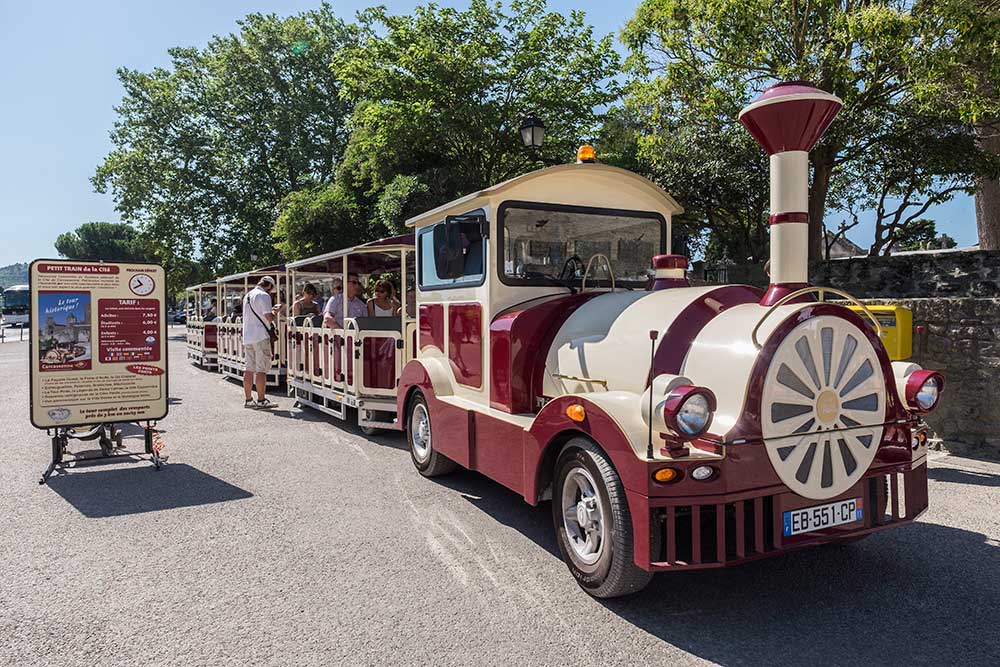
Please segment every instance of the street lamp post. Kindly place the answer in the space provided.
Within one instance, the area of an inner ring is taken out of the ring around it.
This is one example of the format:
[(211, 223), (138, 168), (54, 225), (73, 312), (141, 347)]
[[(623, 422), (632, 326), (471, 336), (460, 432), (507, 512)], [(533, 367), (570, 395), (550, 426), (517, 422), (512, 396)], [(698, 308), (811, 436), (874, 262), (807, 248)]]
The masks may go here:
[(562, 164), (561, 161), (546, 157), (541, 154), (541, 148), (545, 138), (546, 128), (544, 122), (534, 114), (529, 114), (522, 119), (519, 129), (522, 141), (525, 146), (531, 154), (532, 158), (547, 165), (555, 165)]

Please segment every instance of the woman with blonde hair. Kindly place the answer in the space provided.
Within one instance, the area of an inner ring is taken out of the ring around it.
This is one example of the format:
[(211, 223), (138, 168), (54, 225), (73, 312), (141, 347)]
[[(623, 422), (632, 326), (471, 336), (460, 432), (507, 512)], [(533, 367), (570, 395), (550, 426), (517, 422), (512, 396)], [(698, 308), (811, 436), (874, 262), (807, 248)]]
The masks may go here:
[(382, 279), (376, 282), (374, 292), (375, 296), (369, 299), (367, 304), (369, 316), (378, 317), (392, 316), (396, 315), (400, 303), (396, 300), (394, 286), (390, 281)]

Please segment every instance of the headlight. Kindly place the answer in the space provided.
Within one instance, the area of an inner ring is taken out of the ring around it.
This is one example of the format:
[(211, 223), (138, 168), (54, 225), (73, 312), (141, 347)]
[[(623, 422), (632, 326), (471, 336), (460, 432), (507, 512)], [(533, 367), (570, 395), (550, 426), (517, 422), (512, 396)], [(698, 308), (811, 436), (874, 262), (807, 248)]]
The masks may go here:
[(673, 388), (662, 403), (663, 419), (668, 431), (674, 435), (686, 439), (693, 439), (705, 433), (711, 425), (712, 417), (717, 405), (714, 394), (706, 388), (689, 385), (681, 385)]
[(906, 377), (905, 392), (905, 401), (909, 410), (918, 413), (926, 413), (936, 408), (944, 387), (944, 377), (938, 372), (926, 370), (915, 370)]
[(679, 429), (686, 435), (694, 437), (704, 431), (711, 417), (708, 400), (703, 394), (694, 394), (683, 402), (676, 418)]
[(939, 387), (938, 380), (932, 377), (925, 381), (918, 390), (915, 396), (916, 402), (921, 409), (926, 410), (932, 409), (937, 402), (939, 397)]

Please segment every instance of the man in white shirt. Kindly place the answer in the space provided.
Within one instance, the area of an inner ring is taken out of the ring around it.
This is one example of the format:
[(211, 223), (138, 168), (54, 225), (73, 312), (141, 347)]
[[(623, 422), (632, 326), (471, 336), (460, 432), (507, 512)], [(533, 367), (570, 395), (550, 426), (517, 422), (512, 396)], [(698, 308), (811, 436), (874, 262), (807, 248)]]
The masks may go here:
[[(243, 380), (245, 399), (245, 407), (269, 408), (274, 406), (266, 397), (266, 373), (270, 370), (272, 363), (272, 354), (269, 330), (273, 325), (280, 304), (272, 305), (271, 293), (275, 288), (275, 281), (269, 276), (263, 276), (255, 288), (250, 291), (243, 300), (243, 339), (245, 354), (245, 368)], [(258, 400), (254, 401), (251, 394), (255, 384)]]
[[(349, 272), (348, 276), (346, 293), (348, 297), (348, 318), (366, 317), (368, 313), (367, 304), (360, 298), (362, 287), (358, 274)], [(324, 309), (324, 326), (331, 328), (343, 328), (342, 320), (344, 316), (344, 294), (340, 293), (333, 296), (328, 300)]]

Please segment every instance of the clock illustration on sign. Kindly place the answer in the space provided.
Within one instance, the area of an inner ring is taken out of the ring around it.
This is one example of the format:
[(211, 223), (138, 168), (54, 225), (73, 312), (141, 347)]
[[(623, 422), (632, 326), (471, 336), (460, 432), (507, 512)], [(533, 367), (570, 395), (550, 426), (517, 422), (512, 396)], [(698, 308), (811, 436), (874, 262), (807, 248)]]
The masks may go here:
[(139, 296), (144, 296), (148, 295), (154, 290), (155, 284), (153, 279), (149, 275), (143, 274), (139, 274), (132, 277), (129, 281), (129, 287), (132, 292)]

